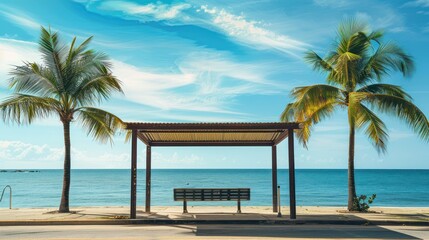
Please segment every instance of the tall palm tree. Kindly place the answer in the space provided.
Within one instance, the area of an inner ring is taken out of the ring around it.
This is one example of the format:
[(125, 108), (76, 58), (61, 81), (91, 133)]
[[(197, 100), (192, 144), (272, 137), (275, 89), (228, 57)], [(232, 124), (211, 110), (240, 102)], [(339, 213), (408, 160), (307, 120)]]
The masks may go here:
[(62, 194), (59, 212), (69, 212), (69, 200), (71, 157), (70, 124), (76, 120), (80, 122), (87, 132), (97, 140), (104, 142), (111, 140), (116, 130), (122, 126), (122, 122), (117, 116), (100, 109), (91, 107), (110, 97), (113, 92), (122, 92), (119, 80), (110, 73), (110, 64), (106, 55), (87, 48), (92, 38), (88, 38), (77, 47), (75, 37), (69, 46), (61, 43), (58, 34), (41, 27), (41, 34), (39, 44), (39, 49), (43, 57), (43, 64), (26, 62), (21, 66), (16, 66), (11, 72), (12, 77), (8, 85), (15, 93), (0, 104), (0, 109), (3, 119), (8, 122), (13, 121), (19, 124), (31, 124), (35, 118), (44, 118), (52, 116), (58, 116), (63, 125), (65, 150), (64, 161), (64, 170)]
[(389, 76), (391, 72), (399, 71), (404, 76), (409, 76), (414, 67), (412, 58), (393, 42), (382, 42), (383, 33), (379, 31), (369, 32), (367, 24), (351, 19), (340, 24), (334, 48), (323, 58), (313, 51), (309, 51), (305, 57), (306, 61), (313, 65), (313, 69), (326, 73), (326, 83), (294, 88), (291, 92), (293, 102), (287, 105), (281, 116), (281, 121), (301, 121), (303, 127), (297, 134), (299, 140), (306, 146), (312, 131), (312, 127), (324, 119), (331, 116), (337, 108), (348, 110), (349, 137), (348, 166), (348, 210), (359, 210), (356, 199), (354, 168), (355, 142), (355, 129), (364, 129), (366, 134), (379, 153), (385, 153), (388, 135), (385, 123), (378, 117), (374, 110), (392, 115), (404, 121), (423, 139), (429, 140), (429, 124), (428, 120), (422, 111), (412, 103), (412, 98), (399, 86), (381, 83), (384, 78)]

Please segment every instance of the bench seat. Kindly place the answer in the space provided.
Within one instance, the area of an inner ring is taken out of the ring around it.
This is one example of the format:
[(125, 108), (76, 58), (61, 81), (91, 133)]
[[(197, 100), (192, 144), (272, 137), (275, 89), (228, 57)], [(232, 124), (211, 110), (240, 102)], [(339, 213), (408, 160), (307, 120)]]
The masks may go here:
[(190, 201), (237, 201), (237, 212), (241, 214), (241, 201), (250, 201), (250, 188), (174, 188), (174, 201), (183, 201), (183, 213), (187, 213), (187, 202)]

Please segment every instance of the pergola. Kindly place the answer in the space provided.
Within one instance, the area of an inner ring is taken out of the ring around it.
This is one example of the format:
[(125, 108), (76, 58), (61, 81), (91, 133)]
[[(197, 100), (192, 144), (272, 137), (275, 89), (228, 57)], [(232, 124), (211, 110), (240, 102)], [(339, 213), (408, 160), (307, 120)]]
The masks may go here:
[(146, 146), (146, 193), (145, 211), (150, 213), (151, 203), (151, 147), (210, 146), (264, 146), (272, 148), (272, 200), (273, 212), (277, 212), (278, 205), (277, 200), (277, 145), (288, 137), (289, 182), (290, 204), (290, 218), (295, 220), (296, 216), (295, 181), (294, 150), (294, 129), (300, 129), (299, 123), (272, 122), (270, 123), (159, 123), (127, 122), (125, 128), (132, 131), (131, 148), (131, 186), (130, 219), (136, 219), (136, 198), (137, 176), (137, 139), (140, 139)]

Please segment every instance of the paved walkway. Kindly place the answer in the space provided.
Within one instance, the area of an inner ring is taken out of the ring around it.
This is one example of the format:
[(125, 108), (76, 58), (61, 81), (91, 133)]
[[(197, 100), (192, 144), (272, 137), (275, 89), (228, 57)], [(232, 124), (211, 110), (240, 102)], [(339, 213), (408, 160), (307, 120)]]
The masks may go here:
[(428, 227), (406, 226), (376, 226), (370, 225), (366, 226), (346, 225), (245, 225), (231, 225), (197, 224), (195, 225), (120, 225), (108, 226), (104, 225), (56, 226), (0, 226), (0, 240), (30, 240), (40, 239), (47, 240), (66, 240), (85, 240), (95, 240), (97, 239), (120, 240), (163, 239), (168, 240), (172, 239), (176, 240), (187, 239), (239, 240), (248, 239), (267, 239), (271, 240), (278, 239), (350, 239), (384, 239), (388, 240), (395, 239), (429, 239), (429, 231)]
[(283, 216), (279, 217), (274, 213), (270, 207), (242, 207), (242, 213), (237, 215), (235, 206), (224, 206), (220, 207), (212, 206), (188, 206), (189, 214), (182, 214), (182, 208), (178, 206), (172, 207), (152, 207), (152, 213), (146, 213), (138, 208), (137, 215), (137, 220), (132, 220), (128, 219), (129, 213), (129, 207), (76, 207), (71, 209), (74, 213), (56, 213), (56, 209), (52, 208), (42, 208), (0, 209), (0, 225), (38, 225), (61, 224), (123, 224), (136, 223), (159, 224), (191, 224), (196, 223), (219, 224), (230, 223), (253, 224), (257, 223), (278, 224), (351, 224), (360, 225), (364, 224), (383, 225), (402, 225), (429, 226), (429, 208), (372, 208), (373, 213), (347, 213), (345, 208), (337, 207), (297, 207), (297, 220), (290, 220), (287, 206), (282, 210)]

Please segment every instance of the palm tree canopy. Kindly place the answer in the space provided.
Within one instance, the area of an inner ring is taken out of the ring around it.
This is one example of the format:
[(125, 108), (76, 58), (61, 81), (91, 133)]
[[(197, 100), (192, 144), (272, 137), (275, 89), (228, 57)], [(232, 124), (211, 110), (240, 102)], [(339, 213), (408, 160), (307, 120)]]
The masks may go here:
[(312, 65), (314, 69), (326, 74), (327, 85), (320, 84), (311, 86), (299, 87), (292, 90), (291, 95), (294, 101), (287, 105), (281, 116), (281, 121), (297, 121), (302, 122), (303, 128), (298, 133), (298, 139), (306, 146), (313, 126), (325, 118), (330, 117), (337, 108), (348, 109), (349, 123), (359, 129), (363, 128), (370, 140), (379, 152), (385, 152), (388, 138), (387, 129), (383, 121), (376, 115), (375, 110), (395, 116), (407, 123), (420, 137), (427, 141), (429, 140), (429, 124), (428, 120), (422, 111), (412, 103), (412, 98), (399, 86), (381, 83), (383, 79), (393, 72), (401, 72), (405, 77), (410, 76), (414, 69), (413, 59), (394, 43), (382, 41), (383, 31), (368, 31), (368, 25), (352, 19), (341, 24), (338, 29), (336, 45), (326, 56), (322, 57), (312, 50), (305, 55), (305, 60)]
[(14, 94), (0, 104), (3, 119), (7, 121), (14, 121), (20, 124), (28, 124), (37, 118), (42, 118), (57, 114), (62, 122), (69, 122), (76, 118), (82, 122), (88, 133), (98, 140), (105, 141), (111, 138), (116, 130), (122, 127), (122, 121), (116, 116), (100, 109), (88, 107), (99, 103), (103, 100), (107, 99), (115, 92), (122, 93), (120, 82), (110, 71), (111, 65), (106, 55), (87, 48), (93, 37), (88, 38), (79, 45), (76, 44), (76, 38), (74, 38), (69, 46), (61, 43), (57, 32), (54, 33), (42, 27), (39, 48), (43, 58), (43, 64), (26, 62), (21, 66), (16, 66), (11, 72), (12, 77), (9, 82), (9, 87), (14, 90)]

